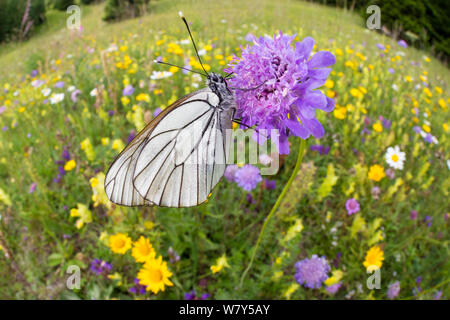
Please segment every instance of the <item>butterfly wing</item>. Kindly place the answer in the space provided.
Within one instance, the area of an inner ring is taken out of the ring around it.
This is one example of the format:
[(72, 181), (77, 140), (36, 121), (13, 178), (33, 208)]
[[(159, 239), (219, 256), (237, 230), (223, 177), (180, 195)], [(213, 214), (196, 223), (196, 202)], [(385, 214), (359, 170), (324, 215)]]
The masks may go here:
[(219, 180), (225, 169), (227, 151), (225, 134), (226, 130), (225, 125), (231, 129), (231, 113), (228, 121), (220, 120), (226, 118), (223, 112), (218, 108), (219, 102), (218, 96), (209, 89), (205, 88), (184, 97), (167, 108), (144, 128), (119, 155), (110, 167), (105, 179), (105, 190), (108, 197), (114, 203), (130, 206), (147, 205), (155, 205), (173, 207), (187, 207), (197, 205), (205, 201), (209, 193)]

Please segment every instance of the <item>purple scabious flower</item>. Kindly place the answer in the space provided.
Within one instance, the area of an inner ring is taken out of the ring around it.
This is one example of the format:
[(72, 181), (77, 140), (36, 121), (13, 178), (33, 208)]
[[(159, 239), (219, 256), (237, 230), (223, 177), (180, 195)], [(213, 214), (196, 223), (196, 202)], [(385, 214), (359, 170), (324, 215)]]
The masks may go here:
[(408, 46), (407, 42), (403, 40), (399, 40), (397, 43), (398, 45), (404, 48), (407, 48)]
[(390, 284), (387, 293), (387, 297), (392, 300), (398, 296), (400, 292), (400, 282), (398, 281), (393, 282), (395, 283)]
[(98, 259), (96, 259), (96, 258), (92, 260), (90, 264), (90, 270), (98, 275), (104, 274), (108, 274), (112, 269), (112, 265), (109, 263), (105, 261)]
[(347, 200), (345, 206), (349, 216), (360, 211), (360, 206), (359, 202), (356, 199), (352, 198)]
[(240, 168), (236, 165), (234, 164), (232, 165), (228, 165), (225, 170), (224, 175), (226, 179), (230, 182), (235, 182), (235, 175), (236, 171)]
[(238, 186), (247, 191), (250, 191), (256, 188), (257, 184), (262, 181), (262, 176), (261, 178), (260, 172), (258, 168), (252, 165), (248, 164), (247, 164), (240, 168), (235, 172), (234, 179)]
[(63, 81), (60, 81), (56, 82), (56, 83), (54, 87), (57, 88), (63, 88), (65, 84), (65, 82)]
[(299, 261), (295, 264), (296, 272), (294, 277), (299, 284), (312, 289), (317, 289), (321, 287), (323, 281), (328, 280), (328, 274), (330, 271), (330, 267), (325, 257), (318, 257), (315, 253), (310, 259), (306, 258)]
[(127, 85), (123, 90), (122, 94), (124, 95), (122, 96), (129, 96), (133, 94), (134, 92), (134, 87), (131, 85)]
[(236, 116), (249, 126), (256, 126), (260, 130), (267, 130), (276, 129), (279, 133), (276, 138), (271, 130), (270, 137), (275, 138), (280, 154), (289, 154), (288, 136), (293, 135), (305, 139), (312, 135), (316, 138), (321, 138), (324, 133), (323, 127), (315, 117), (315, 110), (320, 109), (330, 113), (334, 108), (334, 100), (327, 97), (319, 90), (313, 90), (323, 85), (326, 81), (331, 69), (327, 68), (335, 63), (334, 55), (326, 51), (318, 52), (309, 60), (315, 41), (310, 36), (295, 44), (295, 50), (291, 44), (297, 35), (289, 36), (280, 33), (272, 38), (266, 37), (252, 37), (253, 45), (248, 45), (243, 49), (241, 59), (235, 56), (225, 71), (236, 74), (229, 82), (234, 88), (255, 88), (251, 90), (235, 90), (237, 106)]

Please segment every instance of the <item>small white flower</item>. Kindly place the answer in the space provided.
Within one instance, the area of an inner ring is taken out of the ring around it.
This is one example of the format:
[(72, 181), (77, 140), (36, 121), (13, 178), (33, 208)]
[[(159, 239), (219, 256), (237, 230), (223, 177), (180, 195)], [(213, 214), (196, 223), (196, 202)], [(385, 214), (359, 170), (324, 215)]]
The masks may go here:
[(69, 86), (67, 90), (69, 91), (67, 92), (71, 92), (75, 90), (76, 89), (75, 86)]
[(201, 56), (205, 55), (207, 52), (205, 49), (202, 49), (198, 51), (198, 55)]
[(446, 161), (448, 169), (450, 170), (450, 159)]
[(190, 43), (189, 39), (184, 39), (180, 41), (180, 44), (185, 45), (190, 44)]
[(270, 165), (272, 161), (272, 159), (269, 155), (265, 154), (261, 154), (259, 157), (259, 162), (264, 165)]
[(50, 98), (50, 102), (51, 104), (55, 104), (60, 102), (63, 101), (64, 97), (64, 93), (59, 93), (55, 94), (52, 94)]
[(399, 89), (397, 85), (396, 84), (392, 84), (392, 88), (394, 91), (398, 91)]
[(39, 88), (44, 82), (40, 80), (33, 80), (31, 83), (32, 86), (36, 88)]
[(90, 92), (90, 96), (94, 97), (97, 96), (98, 92), (97, 88), (95, 88)]
[(41, 92), (46, 98), (49, 94), (50, 96), (51, 90), (52, 89), (47, 88), (43, 88), (45, 89), (41, 90)]
[(399, 169), (402, 170), (403, 168), (404, 163), (405, 159), (405, 153), (401, 151), (400, 150), (399, 146), (394, 146), (396, 147), (389, 147), (385, 155), (386, 162), (387, 162), (389, 166), (395, 169)]
[(173, 73), (168, 71), (153, 71), (151, 77), (150, 75), (150, 79), (155, 80), (157, 80), (167, 78), (173, 75)]

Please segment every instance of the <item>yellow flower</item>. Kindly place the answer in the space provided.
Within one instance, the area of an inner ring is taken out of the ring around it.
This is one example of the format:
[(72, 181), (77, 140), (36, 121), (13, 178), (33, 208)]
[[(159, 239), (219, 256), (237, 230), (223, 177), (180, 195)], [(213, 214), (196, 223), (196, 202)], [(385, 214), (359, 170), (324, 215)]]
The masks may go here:
[(123, 106), (125, 106), (129, 104), (130, 103), (130, 99), (126, 96), (122, 96), (121, 98), (121, 102)]
[(213, 274), (220, 272), (224, 267), (225, 267), (229, 268), (230, 267), (227, 261), (226, 255), (224, 253), (221, 257), (216, 260), (216, 264), (211, 266), (210, 268)]
[(324, 284), (327, 286), (331, 286), (338, 283), (342, 278), (344, 274), (341, 270), (335, 270), (333, 271), (332, 272), (332, 276), (325, 280)]
[(444, 131), (448, 131), (449, 127), (447, 123), (445, 123), (441, 126), (443, 126)]
[(432, 96), (432, 92), (428, 89), (430, 88), (426, 87), (423, 89), (423, 91), (427, 96), (431, 98)]
[(90, 179), (90, 186), (91, 184), (93, 194), (92, 195), (92, 199), (94, 202), (93, 207), (97, 207), (101, 204), (105, 206), (106, 208), (110, 209), (111, 207), (111, 203), (108, 198), (105, 192), (104, 183), (105, 179), (105, 175), (103, 172), (99, 172), (97, 175)]
[(110, 143), (110, 139), (108, 137), (105, 137), (101, 138), (101, 144), (105, 146), (109, 144)]
[(431, 132), (431, 128), (427, 125), (425, 124), (424, 123), (422, 127), (423, 129), (426, 133), (430, 133)]
[(140, 284), (146, 286), (146, 291), (152, 291), (155, 295), (160, 291), (164, 291), (166, 286), (173, 286), (173, 283), (169, 279), (173, 274), (168, 270), (167, 263), (162, 261), (162, 256), (156, 259), (149, 259), (140, 270), (137, 276)]
[(119, 233), (116, 234), (109, 237), (109, 246), (111, 250), (115, 253), (121, 254), (125, 254), (131, 247), (131, 242), (132, 244), (131, 238), (128, 237), (127, 234)]
[(443, 91), (442, 88), (441, 88), (437, 86), (435, 88), (436, 93), (441, 94), (442, 94)]
[(341, 56), (343, 55), (343, 51), (339, 48), (337, 48), (335, 52), (336, 52), (336, 55)]
[(150, 230), (154, 227), (154, 223), (151, 221), (145, 221), (144, 223), (144, 227), (149, 230)]
[(65, 171), (69, 171), (73, 170), (76, 166), (76, 164), (75, 160), (72, 159), (72, 160), (67, 161), (65, 165), (64, 164), (64, 169)]
[(344, 106), (338, 106), (334, 109), (333, 113), (336, 118), (341, 120), (345, 119), (347, 110), (348, 109)]
[(377, 122), (378, 123), (373, 124), (373, 127), (374, 131), (378, 132), (382, 132), (383, 131), (383, 127), (381, 123)]
[(136, 98), (137, 101), (144, 101), (149, 102), (150, 100), (150, 99), (149, 95), (144, 93), (140, 93)]
[(125, 147), (123, 142), (119, 139), (114, 139), (112, 145), (112, 149), (119, 151), (120, 151)]
[(444, 99), (442, 99), (442, 98), (438, 100), (438, 103), (441, 108), (445, 108), (446, 107), (446, 103)]
[(358, 98), (364, 97), (363, 96), (363, 92), (361, 90), (354, 88), (353, 87), (350, 91), (350, 94), (355, 97)]
[(381, 166), (377, 164), (371, 166), (368, 174), (368, 178), (374, 181), (378, 181), (377, 182), (384, 178), (385, 176), (384, 168)]
[(85, 224), (92, 222), (92, 215), (86, 205), (78, 203), (76, 208), (71, 209), (70, 214), (71, 217), (79, 217), (76, 222), (75, 224), (76, 228), (81, 229), (84, 225)]
[(92, 145), (89, 138), (85, 138), (80, 144), (82, 151), (83, 149), (85, 153), (88, 160), (93, 161), (95, 157), (95, 153)]
[(145, 262), (149, 259), (154, 259), (156, 254), (156, 253), (153, 247), (148, 239), (142, 236), (135, 242), (134, 242), (132, 251), (132, 255), (138, 263), (139, 262)]
[(374, 246), (368, 250), (366, 254), (365, 260), (363, 264), (366, 268), (367, 269), (377, 268), (381, 268), (382, 264), (382, 262), (384, 259), (384, 253), (379, 246)]
[(329, 79), (327, 79), (325, 83), (325, 87), (330, 89), (334, 87), (334, 81)]

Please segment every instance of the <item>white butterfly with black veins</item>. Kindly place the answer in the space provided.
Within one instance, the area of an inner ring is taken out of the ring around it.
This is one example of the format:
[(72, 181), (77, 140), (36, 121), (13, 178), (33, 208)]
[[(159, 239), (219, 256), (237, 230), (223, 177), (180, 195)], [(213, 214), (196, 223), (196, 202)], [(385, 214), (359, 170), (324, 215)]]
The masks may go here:
[[(230, 142), (226, 135), (231, 129), (236, 106), (233, 94), (228, 86), (224, 77), (214, 73), (209, 74), (205, 71), (207, 79), (207, 87), (187, 95), (177, 101), (165, 109), (144, 128), (125, 148), (117, 157), (109, 168), (105, 178), (105, 188), (106, 194), (111, 201), (117, 204), (127, 206), (155, 205), (170, 207), (189, 207), (198, 205), (205, 201), (224, 173), (229, 154)], [(192, 37), (186, 20), (182, 17), (188, 29), (190, 36)]]

